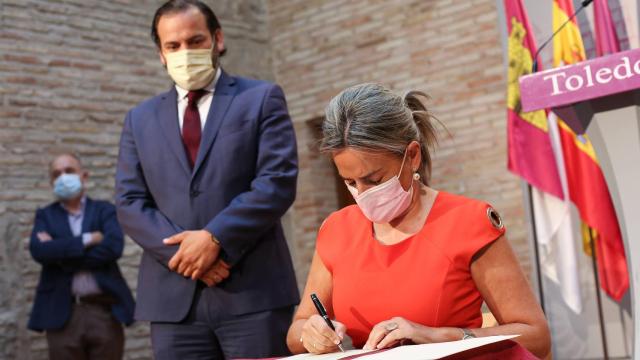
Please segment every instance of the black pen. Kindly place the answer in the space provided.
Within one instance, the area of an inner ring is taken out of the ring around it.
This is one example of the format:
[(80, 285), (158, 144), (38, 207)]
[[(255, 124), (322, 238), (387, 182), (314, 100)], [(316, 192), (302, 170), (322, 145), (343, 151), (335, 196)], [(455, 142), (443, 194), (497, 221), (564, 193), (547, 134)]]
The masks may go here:
[[(325, 309), (318, 297), (313, 292), (310, 296), (320, 316), (324, 319), (326, 323), (330, 328), (332, 330), (335, 332), (336, 330), (332, 322), (329, 318)], [(340, 351), (344, 352), (344, 350), (340, 343), (337, 345), (340, 350)]]

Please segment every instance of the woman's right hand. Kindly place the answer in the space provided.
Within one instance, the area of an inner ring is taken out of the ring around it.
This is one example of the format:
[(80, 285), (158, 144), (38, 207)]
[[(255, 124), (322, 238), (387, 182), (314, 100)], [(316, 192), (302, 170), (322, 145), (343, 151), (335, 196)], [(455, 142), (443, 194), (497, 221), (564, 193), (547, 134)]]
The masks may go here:
[(331, 330), (323, 318), (319, 315), (315, 314), (308, 318), (303, 325), (300, 340), (307, 351), (314, 354), (321, 354), (339, 351), (337, 345), (340, 344), (346, 332), (346, 327), (341, 323), (336, 321), (332, 321), (336, 331)]

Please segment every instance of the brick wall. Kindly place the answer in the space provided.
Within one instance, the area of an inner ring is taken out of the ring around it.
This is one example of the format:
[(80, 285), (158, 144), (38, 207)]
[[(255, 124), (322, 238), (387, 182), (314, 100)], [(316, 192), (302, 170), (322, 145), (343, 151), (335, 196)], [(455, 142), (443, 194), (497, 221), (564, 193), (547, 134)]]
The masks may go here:
[[(52, 201), (46, 167), (52, 153), (70, 149), (78, 152), (91, 175), (88, 193), (95, 198), (112, 199), (117, 148), (122, 122), (127, 111), (141, 100), (170, 88), (170, 81), (160, 63), (154, 46), (149, 37), (149, 27), (153, 13), (161, 1), (122, 0), (116, 1), (82, 0), (1, 0), (0, 8), (0, 359), (46, 359), (46, 343), (42, 335), (25, 330), (40, 267), (30, 258), (27, 245), (35, 209)], [(220, 18), (227, 37), (228, 54), (222, 60), (226, 69), (234, 73), (272, 80), (266, 29), (266, 8), (263, 0), (222, 1), (208, 1)], [(138, 324), (127, 330), (126, 359), (150, 358), (147, 326)], [(124, 255), (119, 263), (130, 286), (135, 290), (140, 248), (127, 238)]]
[(506, 171), (505, 69), (501, 49), (495, 0), (456, 1), (448, 0), (418, 1), (403, 0), (391, 1), (367, 0), (350, 1), (330, 0), (302, 0), (286, 1), (270, 0), (268, 4), (273, 54), (273, 66), (276, 79), (284, 88), (297, 132), (301, 165), (298, 197), (292, 212), (292, 220), (296, 225), (292, 244), (300, 283), (304, 283), (315, 240), (316, 230), (326, 216), (337, 207), (335, 182), (326, 180), (333, 174), (330, 161), (314, 152), (315, 140), (309, 122), (321, 116), (329, 99), (347, 86), (363, 82), (379, 82), (399, 91), (410, 89), (424, 90), (432, 96), (431, 109), (452, 134), (452, 139), (443, 133), (439, 148), (435, 154), (432, 184), (435, 188), (490, 201), (502, 215), (508, 228), (508, 236), (526, 270), (531, 266), (519, 180)]

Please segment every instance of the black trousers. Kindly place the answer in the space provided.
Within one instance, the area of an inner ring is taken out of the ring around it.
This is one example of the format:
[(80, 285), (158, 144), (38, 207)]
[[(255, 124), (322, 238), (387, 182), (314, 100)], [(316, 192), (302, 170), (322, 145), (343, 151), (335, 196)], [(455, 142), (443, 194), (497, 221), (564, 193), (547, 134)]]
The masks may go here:
[(185, 320), (179, 323), (169, 323), (151, 322), (151, 339), (155, 360), (192, 359), (224, 359), (257, 358), (285, 356), (290, 355), (286, 343), (286, 334), (291, 323), (294, 307), (290, 306), (284, 308), (239, 315), (231, 315), (215, 301), (213, 293), (210, 289), (199, 287), (196, 291), (191, 309)]
[(63, 328), (58, 330), (48, 330), (46, 334), (50, 360), (119, 360), (123, 358), (124, 340), (124, 334), (123, 327), (112, 314), (108, 305), (90, 304), (74, 304), (70, 318)]

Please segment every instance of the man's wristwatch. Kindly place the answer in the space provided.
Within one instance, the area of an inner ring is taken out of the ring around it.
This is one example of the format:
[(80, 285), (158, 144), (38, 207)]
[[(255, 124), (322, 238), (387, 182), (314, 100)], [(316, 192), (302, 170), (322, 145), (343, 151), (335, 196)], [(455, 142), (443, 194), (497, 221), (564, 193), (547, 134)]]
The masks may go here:
[(462, 340), (470, 339), (475, 338), (476, 338), (476, 335), (469, 329), (465, 328), (461, 328), (463, 335)]

